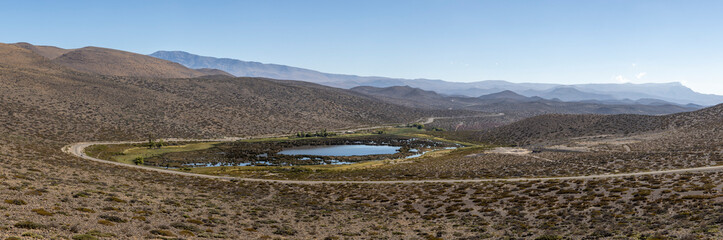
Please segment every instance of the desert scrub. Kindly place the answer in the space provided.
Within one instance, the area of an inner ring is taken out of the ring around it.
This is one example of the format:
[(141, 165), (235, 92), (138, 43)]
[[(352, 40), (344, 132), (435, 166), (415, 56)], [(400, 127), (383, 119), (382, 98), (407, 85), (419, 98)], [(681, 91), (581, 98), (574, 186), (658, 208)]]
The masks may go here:
[(534, 239), (537, 240), (558, 240), (562, 239), (562, 237), (554, 235), (544, 235), (540, 236)]
[(44, 216), (51, 216), (55, 214), (50, 212), (49, 212), (44, 209), (40, 208), (36, 209), (33, 209), (30, 211), (34, 212), (39, 215)]
[(75, 198), (85, 198), (90, 196), (90, 193), (86, 192), (79, 192), (75, 194), (74, 193), (72, 197)]
[(23, 200), (17, 199), (7, 199), (9, 200), (4, 200), (4, 202), (8, 204), (19, 205), (24, 205), (28, 204)]
[(91, 230), (85, 233), (88, 235), (89, 235), (97, 237), (115, 237), (116, 235), (112, 233), (104, 233), (98, 230)]
[(23, 221), (15, 224), (13, 225), (17, 228), (30, 229), (40, 229), (45, 227), (44, 225), (36, 223), (29, 221)]
[(149, 232), (155, 235), (170, 237), (175, 237), (176, 235), (170, 231), (168, 230), (154, 229), (156, 230), (152, 230)]
[(98, 220), (97, 223), (103, 225), (108, 226), (112, 226), (116, 225), (112, 222), (107, 220), (100, 219), (102, 220)]
[(35, 239), (46, 239), (46, 237), (37, 233), (31, 232), (26, 232), (21, 235), (21, 236), (28, 237)]
[(82, 212), (90, 213), (94, 213), (97, 211), (88, 208), (84, 208), (80, 207), (82, 208), (75, 208), (75, 210)]
[(169, 226), (176, 228), (176, 229), (185, 230), (193, 232), (199, 232), (200, 230), (198, 227), (191, 225), (184, 224), (179, 222), (174, 222), (176, 223), (173, 223)]
[(204, 223), (203, 221), (195, 219), (188, 219), (187, 222), (192, 223), (198, 225), (203, 225)]
[(106, 197), (105, 201), (121, 203), (126, 203), (126, 201), (115, 196), (112, 196), (107, 198)]
[(117, 216), (107, 215), (100, 215), (99, 217), (102, 219), (113, 222), (120, 223), (124, 223), (128, 221)]
[(76, 235), (71, 238), (74, 240), (97, 240), (98, 238), (94, 236), (87, 234), (83, 234), (79, 235)]
[(109, 207), (105, 207), (101, 210), (106, 211), (124, 212), (122, 211), (124, 210), (119, 208), (113, 207), (107, 206)]
[(281, 226), (276, 226), (276, 230), (272, 233), (279, 235), (286, 236), (292, 236), (296, 234), (297, 232), (296, 230), (287, 225), (283, 225)]

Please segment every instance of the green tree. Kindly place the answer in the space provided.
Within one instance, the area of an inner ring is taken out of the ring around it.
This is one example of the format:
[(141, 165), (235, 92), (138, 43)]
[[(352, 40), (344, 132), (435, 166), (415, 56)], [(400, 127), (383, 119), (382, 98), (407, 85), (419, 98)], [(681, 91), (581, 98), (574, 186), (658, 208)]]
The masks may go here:
[(133, 161), (134, 164), (137, 165), (143, 165), (144, 163), (144, 158), (142, 157), (136, 157)]

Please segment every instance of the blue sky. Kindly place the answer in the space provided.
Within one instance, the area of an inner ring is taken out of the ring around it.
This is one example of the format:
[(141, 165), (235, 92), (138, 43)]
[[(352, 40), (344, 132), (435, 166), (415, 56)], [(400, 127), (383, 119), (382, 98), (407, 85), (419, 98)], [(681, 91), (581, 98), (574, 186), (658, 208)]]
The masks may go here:
[(71, 48), (98, 46), (149, 54), (157, 50), (182, 50), (201, 55), (232, 58), (308, 68), (326, 72), (408, 78), (426, 78), (453, 81), (505, 80), (513, 82), (579, 83), (656, 82), (681, 82), (699, 92), (723, 94), (723, 13), (723, 1), (633, 1), (629, 0), (583, 1), (366, 1), (25, 1), (4, 1), (0, 9), (0, 43), (25, 42)]

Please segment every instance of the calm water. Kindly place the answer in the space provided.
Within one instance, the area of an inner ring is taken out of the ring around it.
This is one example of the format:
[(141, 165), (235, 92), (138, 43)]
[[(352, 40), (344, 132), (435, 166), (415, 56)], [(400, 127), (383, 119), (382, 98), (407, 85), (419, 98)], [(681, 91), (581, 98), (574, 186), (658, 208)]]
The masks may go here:
[(327, 156), (354, 156), (367, 155), (390, 154), (396, 153), (402, 147), (375, 145), (324, 145), (320, 146), (306, 146), (287, 148), (279, 152), (278, 154), (291, 155), (304, 155)]

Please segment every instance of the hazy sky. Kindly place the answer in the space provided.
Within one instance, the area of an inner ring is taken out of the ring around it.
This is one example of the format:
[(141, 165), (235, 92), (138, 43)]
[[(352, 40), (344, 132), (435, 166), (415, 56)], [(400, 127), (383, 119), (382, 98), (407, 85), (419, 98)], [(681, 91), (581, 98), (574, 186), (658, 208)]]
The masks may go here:
[(281, 64), (313, 69), (326, 72), (408, 78), (427, 78), (454, 81), (505, 80), (513, 82), (541, 82), (552, 83), (681, 82), (699, 92), (723, 94), (723, 1), (634, 1), (630, 0), (612, 1), (441, 1), (368, 1), (256, 1), (44, 1), (3, 1), (0, 7), (0, 42), (10, 43), (23, 41), (35, 44), (74, 48), (92, 45), (149, 54), (157, 50), (181, 50), (202, 55)]

